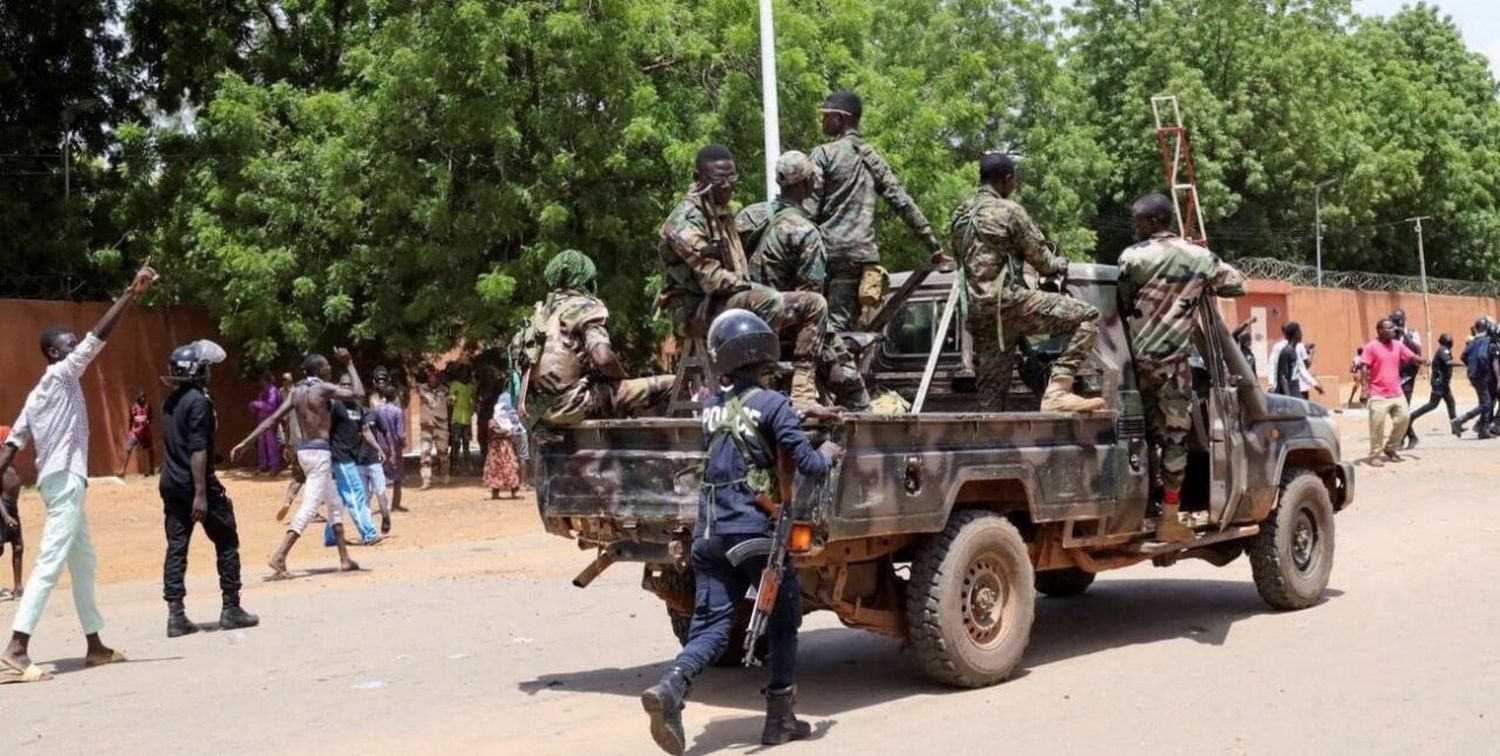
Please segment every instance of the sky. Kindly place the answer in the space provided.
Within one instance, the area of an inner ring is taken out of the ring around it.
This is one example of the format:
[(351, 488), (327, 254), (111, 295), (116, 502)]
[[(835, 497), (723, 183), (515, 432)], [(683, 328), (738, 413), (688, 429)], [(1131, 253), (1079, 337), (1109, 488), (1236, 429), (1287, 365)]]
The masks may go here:
[[(1442, 13), (1452, 17), (1462, 32), (1468, 46), (1473, 50), (1489, 57), (1491, 70), (1500, 76), (1500, 0), (1428, 0), (1428, 4), (1437, 6)], [(1354, 0), (1355, 12), (1364, 15), (1389, 15), (1398, 11), (1403, 7), (1416, 4), (1415, 0)]]

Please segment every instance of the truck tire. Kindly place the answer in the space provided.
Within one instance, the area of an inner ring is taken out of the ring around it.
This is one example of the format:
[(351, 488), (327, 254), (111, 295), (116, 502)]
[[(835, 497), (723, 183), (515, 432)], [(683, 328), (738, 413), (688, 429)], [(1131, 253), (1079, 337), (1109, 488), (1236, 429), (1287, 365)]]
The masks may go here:
[(1085, 592), (1095, 580), (1096, 574), (1074, 567), (1051, 570), (1036, 573), (1034, 586), (1038, 592), (1050, 597), (1061, 598), (1076, 596)]
[(1319, 601), (1328, 582), (1333, 564), (1335, 542), (1334, 513), (1327, 490), (1318, 476), (1308, 470), (1292, 469), (1284, 473), (1278, 503), (1261, 526), (1261, 530), (1246, 546), (1256, 587), (1261, 597), (1272, 607), (1285, 610), (1303, 609)]
[(929, 677), (954, 686), (976, 688), (1002, 682), (1019, 663), (1027, 646), (1034, 615), (1035, 593), (1033, 572), (1027, 546), (1013, 525), (1002, 516), (988, 511), (962, 511), (953, 515), (944, 531), (927, 537), (918, 548), (911, 569), (906, 608), (908, 636), (918, 665)]

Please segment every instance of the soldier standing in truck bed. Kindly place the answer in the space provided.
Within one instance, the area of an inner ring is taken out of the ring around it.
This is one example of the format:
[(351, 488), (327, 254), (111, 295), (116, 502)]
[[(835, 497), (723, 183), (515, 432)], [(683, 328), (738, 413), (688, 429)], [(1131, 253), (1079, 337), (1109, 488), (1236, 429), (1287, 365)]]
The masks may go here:
[(536, 304), (532, 320), (519, 337), (526, 369), (522, 376), (520, 407), (524, 408), (531, 387), (547, 406), (539, 420), (549, 426), (568, 426), (590, 418), (631, 416), (665, 400), (674, 378), (666, 375), (630, 379), (613, 351), (607, 329), (609, 314), (606, 305), (594, 296), (597, 271), (592, 259), (577, 250), (566, 250), (551, 259), (543, 273), (550, 292), (546, 300)]
[(980, 184), (978, 191), (955, 210), (950, 229), (952, 247), (964, 266), (969, 330), (975, 340), (976, 373), (982, 409), (997, 412), (1009, 388), (1013, 362), (1009, 357), (1023, 337), (1041, 334), (1070, 334), (1068, 344), (1051, 365), (1051, 379), (1041, 399), (1041, 411), (1094, 411), (1104, 408), (1104, 399), (1080, 397), (1072, 392), (1077, 371), (1090, 354), (1097, 338), (1099, 311), (1094, 306), (1063, 294), (1040, 291), (1027, 287), (1023, 267), (1028, 263), (1043, 275), (1066, 275), (1068, 261), (1051, 250), (1043, 235), (1022, 206), (1010, 199), (1019, 184), (1015, 162), (1009, 156), (992, 152), (979, 160)]
[(862, 115), (862, 102), (854, 92), (840, 91), (830, 94), (819, 110), (823, 132), (835, 140), (817, 147), (810, 156), (823, 173), (823, 187), (810, 200), (827, 249), (829, 278), (826, 293), (834, 331), (857, 330), (861, 324), (863, 308), (878, 306), (883, 298), (886, 272), (880, 267), (880, 254), (875, 239), (875, 207), (877, 194), (885, 198), (929, 250), (935, 264), (951, 264), (926, 217), (908, 194), (884, 158), (862, 139), (859, 126)]
[(739, 179), (733, 155), (723, 146), (709, 145), (697, 152), (693, 185), (661, 226), (659, 252), (663, 281), (656, 305), (678, 325), (679, 334), (701, 334), (716, 315), (726, 309), (737, 308), (752, 311), (780, 335), (794, 337), (792, 398), (801, 408), (818, 404), (814, 363), (822, 347), (828, 319), (827, 303), (821, 294), (799, 291), (783, 292), (752, 282), (749, 263), (729, 204)]
[[(776, 177), (781, 191), (766, 213), (765, 203), (756, 203), (736, 215), (736, 225), (744, 247), (750, 252), (749, 265), (754, 282), (785, 292), (799, 291), (821, 294), (826, 284), (826, 253), (820, 230), (807, 213), (803, 203), (821, 187), (822, 171), (801, 151), (787, 151), (776, 162)], [(870, 410), (870, 397), (852, 354), (836, 334), (826, 331), (816, 368), (827, 389), (844, 409), (859, 412)]]
[(1119, 295), (1122, 315), (1127, 318), (1132, 353), (1146, 415), (1148, 441), (1161, 456), (1157, 474), (1163, 487), (1162, 513), (1156, 528), (1159, 541), (1191, 541), (1195, 533), (1179, 521), (1180, 492), (1184, 482), (1188, 457), (1186, 439), (1191, 423), (1192, 378), (1188, 360), (1198, 305), (1204, 295), (1235, 297), (1245, 294), (1243, 276), (1209, 250), (1169, 232), (1174, 215), (1172, 201), (1155, 192), (1137, 200), (1132, 210), (1134, 231), (1139, 242), (1124, 251), (1119, 260)]

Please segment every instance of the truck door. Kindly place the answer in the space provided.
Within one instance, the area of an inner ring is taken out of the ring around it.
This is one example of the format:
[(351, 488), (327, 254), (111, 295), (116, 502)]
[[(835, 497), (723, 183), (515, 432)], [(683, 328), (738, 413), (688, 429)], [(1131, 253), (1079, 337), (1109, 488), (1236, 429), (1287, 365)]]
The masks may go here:
[(1223, 529), (1232, 521), (1246, 489), (1246, 471), (1244, 467), (1244, 429), (1235, 382), (1239, 378), (1230, 373), (1223, 351), (1232, 347), (1230, 335), (1219, 315), (1212, 296), (1204, 296), (1200, 302), (1197, 334), (1199, 350), (1204, 359), (1210, 378), (1209, 395), (1206, 399), (1210, 453), (1210, 521)]

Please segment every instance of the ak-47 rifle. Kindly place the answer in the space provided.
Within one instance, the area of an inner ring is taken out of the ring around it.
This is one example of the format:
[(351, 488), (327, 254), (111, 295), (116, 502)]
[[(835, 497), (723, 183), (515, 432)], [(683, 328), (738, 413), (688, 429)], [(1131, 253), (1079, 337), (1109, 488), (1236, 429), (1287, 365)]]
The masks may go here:
[(776, 518), (768, 556), (754, 598), (754, 606), (745, 635), (743, 664), (747, 667), (761, 666), (755, 652), (758, 641), (763, 635), (776, 602), (784, 575), (794, 517), (793, 484), (795, 468), (792, 458), (784, 450), (778, 452), (778, 483), (781, 501), (779, 505), (762, 496), (761, 506)]

